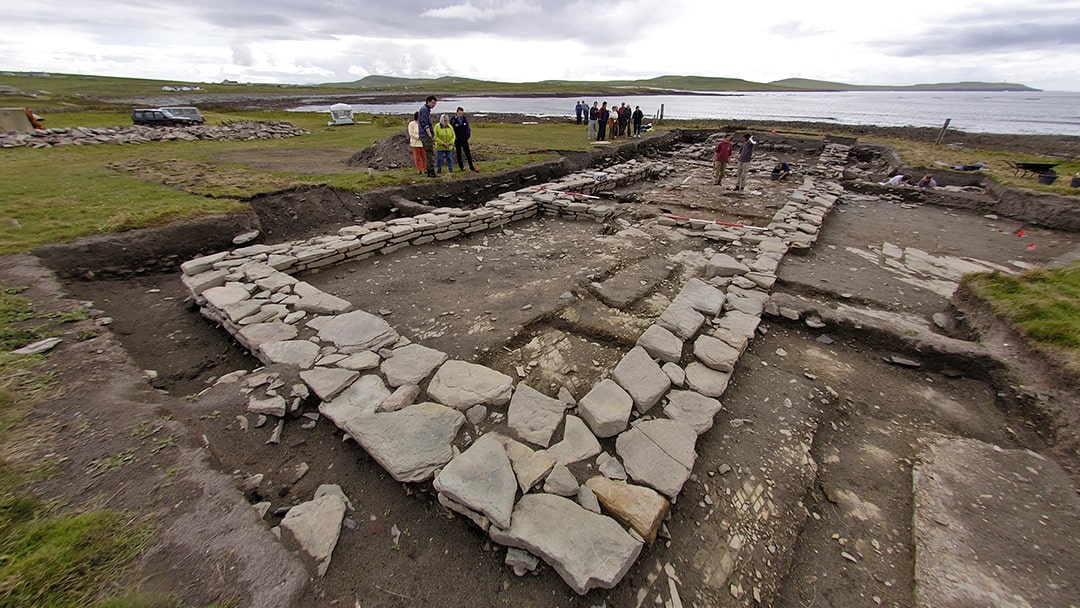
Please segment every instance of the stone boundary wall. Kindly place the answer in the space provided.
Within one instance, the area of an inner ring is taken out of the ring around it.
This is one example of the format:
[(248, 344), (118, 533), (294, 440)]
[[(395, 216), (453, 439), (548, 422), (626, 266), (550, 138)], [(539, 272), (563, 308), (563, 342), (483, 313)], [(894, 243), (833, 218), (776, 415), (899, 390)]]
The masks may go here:
[[(754, 254), (741, 259), (716, 252), (700, 278), (693, 277), (612, 371), (577, 402), (568, 393), (552, 398), (495, 370), (459, 360), (400, 336), (386, 321), (292, 277), (291, 273), (490, 229), (542, 213), (555, 217), (601, 219), (614, 214), (611, 206), (590, 204), (587, 195), (669, 170), (663, 163), (633, 161), (604, 170), (573, 174), (557, 182), (506, 193), (477, 210), (445, 209), (415, 217), (343, 228), (337, 234), (273, 246), (256, 245), (193, 259), (182, 265), (182, 279), (205, 316), (218, 322), (264, 363), (295, 367), (300, 380), (288, 388), (280, 380), (249, 395), (248, 411), (278, 417), (278, 434), (287, 417), (299, 415), (303, 396), (313, 392), (320, 399), (319, 412), (355, 440), (398, 482), (432, 482), (442, 505), (469, 518), (498, 543), (509, 546), (506, 563), (528, 570), (541, 557), (578, 593), (617, 585), (644, 549), (654, 542), (668, 509), (694, 470), (697, 437), (711, 428), (737, 361), (755, 335), (781, 260), (788, 251), (809, 250), (825, 217), (843, 192), (838, 182), (849, 147), (829, 144), (800, 187), (764, 230), (664, 217), (658, 222), (700, 232), (703, 238), (753, 246)], [(722, 572), (712, 573), (739, 598), (746, 589), (761, 598), (761, 577), (740, 549), (760, 522), (786, 518), (800, 526), (807, 513), (780, 514), (769, 489), (750, 480), (729, 498), (743, 524), (733, 524)], [(495, 423), (505, 419), (508, 434), (489, 432), (474, 439), (460, 432), (467, 418), (474, 426), (486, 418)], [(814, 469), (809, 443), (793, 436), (786, 445), (803, 466)], [(569, 467), (592, 461), (600, 472), (581, 483)], [(614, 442), (614, 456), (601, 446), (600, 439)]]
[(27, 132), (14, 132), (0, 135), (0, 148), (12, 148), (19, 147), (42, 148), (69, 145), (118, 144), (137, 144), (162, 141), (193, 141), (198, 140), (237, 141), (259, 139), (276, 139), (304, 135), (310, 133), (286, 122), (274, 121), (243, 121), (219, 126), (197, 125), (182, 127), (155, 127), (136, 125), (127, 126), (90, 128), (86, 127), (37, 129)]

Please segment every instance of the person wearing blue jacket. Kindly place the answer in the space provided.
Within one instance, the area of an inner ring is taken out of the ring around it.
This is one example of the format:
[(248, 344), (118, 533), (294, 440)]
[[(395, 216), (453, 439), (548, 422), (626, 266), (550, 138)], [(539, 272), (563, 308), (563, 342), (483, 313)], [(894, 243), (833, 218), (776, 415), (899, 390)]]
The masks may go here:
[(459, 167), (464, 172), (464, 161), (467, 159), (470, 170), (474, 172), (478, 171), (474, 165), (469, 144), (471, 133), (471, 127), (468, 119), (462, 107), (458, 107), (455, 116), (450, 119), (450, 124), (453, 126), (455, 134), (455, 153)]

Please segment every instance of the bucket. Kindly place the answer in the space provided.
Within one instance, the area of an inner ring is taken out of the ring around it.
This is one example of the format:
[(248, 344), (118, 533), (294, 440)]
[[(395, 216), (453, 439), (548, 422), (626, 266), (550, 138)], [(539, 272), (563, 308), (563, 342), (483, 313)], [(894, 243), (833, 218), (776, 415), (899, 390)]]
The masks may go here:
[(1048, 185), (1052, 185), (1058, 177), (1057, 173), (1051, 172), (1039, 173), (1038, 180), (1040, 184)]

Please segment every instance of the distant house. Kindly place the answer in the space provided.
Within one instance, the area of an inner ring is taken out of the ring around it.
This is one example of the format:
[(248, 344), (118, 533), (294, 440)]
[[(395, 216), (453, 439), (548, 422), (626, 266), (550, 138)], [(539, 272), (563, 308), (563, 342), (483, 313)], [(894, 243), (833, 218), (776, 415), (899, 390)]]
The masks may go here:
[(240, 84), (238, 81), (235, 81), (226, 79), (221, 82), (222, 85), (231, 85), (236, 86)]

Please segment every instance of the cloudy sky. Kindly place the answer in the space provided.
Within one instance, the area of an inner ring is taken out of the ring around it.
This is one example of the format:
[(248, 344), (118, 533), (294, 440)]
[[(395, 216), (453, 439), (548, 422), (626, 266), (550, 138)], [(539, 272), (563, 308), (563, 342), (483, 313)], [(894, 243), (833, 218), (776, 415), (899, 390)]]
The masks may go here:
[(909, 0), (895, 4), (870, 1), (808, 0), (725, 1), (721, 0), (193, 0), (178, 2), (141, 0), (36, 0), (30, 3), (4, 2), (0, 12), (5, 34), (0, 38), (0, 70), (33, 70), (206, 82), (228, 79), (246, 82), (309, 83), (352, 81), (371, 74), (417, 77), (452, 75), (516, 82), (550, 79), (603, 80), (682, 74), (741, 78), (760, 82), (797, 77), (865, 84), (904, 84), (969, 80), (1017, 82), (1048, 90), (1080, 91), (1080, 0)]

